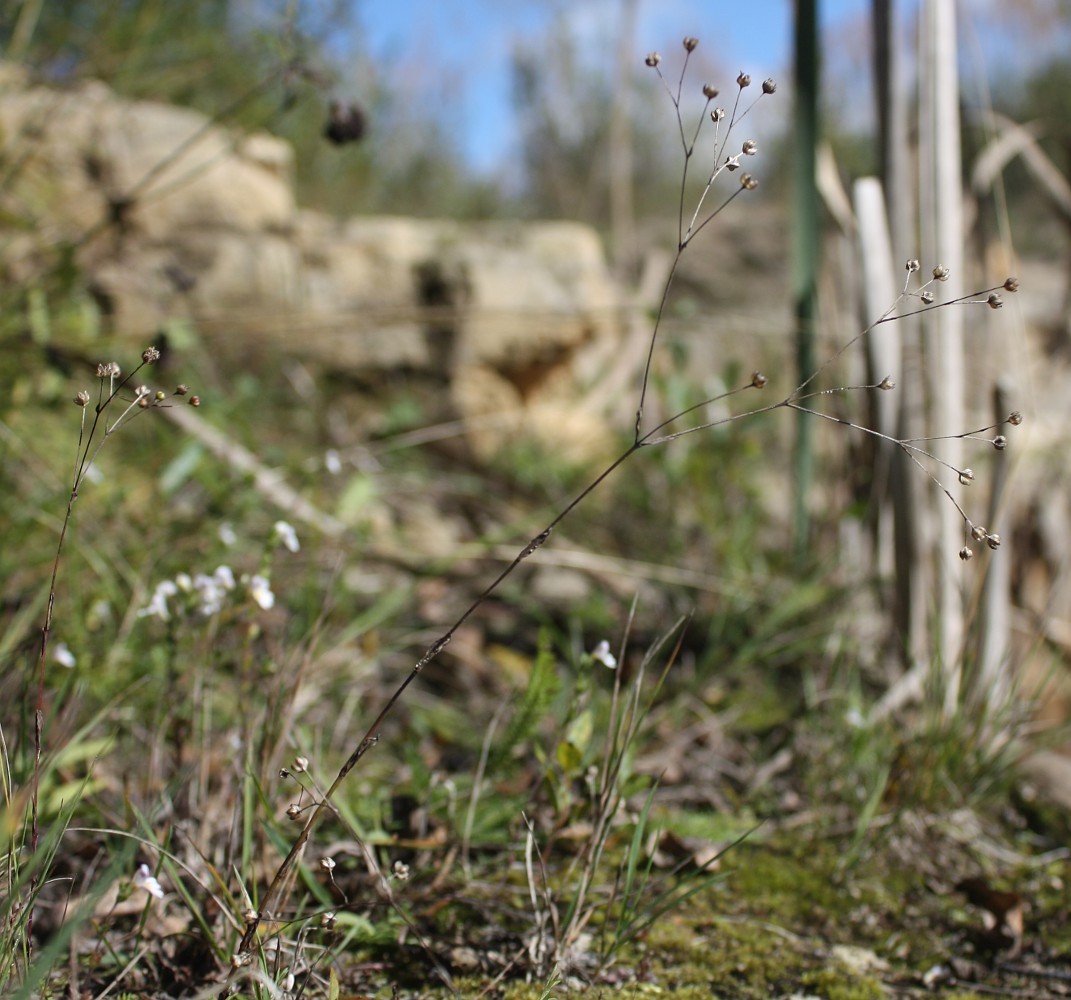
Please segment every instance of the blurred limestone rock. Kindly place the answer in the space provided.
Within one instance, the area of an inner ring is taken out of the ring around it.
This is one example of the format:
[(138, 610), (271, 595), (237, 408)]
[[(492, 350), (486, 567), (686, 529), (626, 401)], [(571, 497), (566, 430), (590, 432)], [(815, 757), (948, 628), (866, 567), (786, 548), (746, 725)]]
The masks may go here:
[(398, 371), (430, 387), (446, 407), (436, 418), (465, 420), (467, 442), (485, 458), (523, 432), (579, 457), (607, 447), (605, 414), (576, 404), (618, 358), (625, 314), (594, 231), (569, 222), (468, 224), (397, 217), (335, 219), (297, 206), (292, 183), (293, 152), (287, 143), (264, 134), (246, 135), (213, 124), (197, 111), (150, 101), (126, 101), (97, 81), (60, 91), (30, 84), (15, 67), (0, 67), (0, 145), (7, 181), (0, 193), (0, 266), (8, 283), (37, 284), (64, 260), (73, 262), (93, 298), (105, 329), (144, 341), (173, 319), (186, 320), (207, 340), (224, 346), (231, 356), (269, 348), (372, 389)]

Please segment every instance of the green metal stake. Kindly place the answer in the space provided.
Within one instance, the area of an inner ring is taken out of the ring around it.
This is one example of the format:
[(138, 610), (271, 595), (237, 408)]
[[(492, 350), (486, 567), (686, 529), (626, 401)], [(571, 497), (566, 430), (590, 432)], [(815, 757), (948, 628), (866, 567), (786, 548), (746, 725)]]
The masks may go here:
[[(820, 249), (819, 210), (816, 176), (818, 133), (818, 91), (819, 69), (818, 36), (818, 0), (796, 0), (794, 36), (795, 115), (795, 151), (794, 215), (792, 257), (792, 287), (797, 325), (796, 359), (797, 363), (797, 384), (809, 377), (815, 368), (815, 326), (817, 314), (817, 278)], [(794, 557), (798, 567), (804, 561), (808, 546), (810, 525), (808, 498), (813, 477), (813, 426), (807, 414), (800, 413), (797, 418), (794, 463), (795, 486), (793, 508)]]

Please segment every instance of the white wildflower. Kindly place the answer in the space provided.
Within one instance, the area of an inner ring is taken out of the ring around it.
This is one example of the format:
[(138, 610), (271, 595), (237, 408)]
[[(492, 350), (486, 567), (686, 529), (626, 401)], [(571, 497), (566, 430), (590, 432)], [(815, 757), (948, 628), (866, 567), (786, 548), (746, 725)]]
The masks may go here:
[(608, 640), (602, 640), (596, 646), (590, 655), (593, 661), (599, 662), (609, 669), (614, 670), (617, 666), (617, 659), (610, 651)]
[(71, 669), (76, 665), (76, 658), (65, 642), (59, 642), (53, 648), (53, 659), (62, 666)]
[(257, 574), (250, 578), (247, 585), (250, 596), (258, 606), (265, 610), (272, 608), (275, 602), (275, 596), (271, 589), (270, 580), (263, 575)]
[(109, 601), (104, 598), (100, 598), (92, 604), (87, 614), (86, 626), (92, 631), (95, 631), (113, 620), (113, 610)]
[(846, 711), (845, 716), (845, 721), (851, 728), (858, 729), (866, 728), (867, 724), (866, 718), (858, 707), (853, 706)]
[(147, 864), (141, 864), (135, 873), (133, 878), (133, 882), (135, 886), (145, 891), (152, 896), (158, 899), (162, 899), (165, 895), (164, 891), (159, 882), (151, 873)]
[(280, 520), (275, 523), (273, 527), (273, 536), (290, 552), (295, 553), (300, 550), (300, 544), (295, 529), (287, 522)]
[(338, 451), (334, 449), (330, 449), (325, 453), (324, 460), (324, 465), (326, 470), (332, 475), (337, 475), (341, 473), (342, 469), (342, 462)]
[(217, 534), (223, 545), (230, 547), (234, 545), (237, 541), (237, 535), (232, 525), (228, 522), (224, 522), (219, 526)]
[(226, 589), (215, 577), (204, 574), (197, 574), (193, 579), (193, 585), (199, 596), (201, 613), (206, 616), (211, 616), (219, 612), (222, 608), (224, 599), (226, 595)]
[(170, 614), (167, 603), (167, 599), (177, 594), (179, 590), (174, 581), (166, 580), (158, 584), (154, 591), (153, 597), (148, 605), (138, 611), (138, 617), (157, 617), (164, 621), (170, 620)]

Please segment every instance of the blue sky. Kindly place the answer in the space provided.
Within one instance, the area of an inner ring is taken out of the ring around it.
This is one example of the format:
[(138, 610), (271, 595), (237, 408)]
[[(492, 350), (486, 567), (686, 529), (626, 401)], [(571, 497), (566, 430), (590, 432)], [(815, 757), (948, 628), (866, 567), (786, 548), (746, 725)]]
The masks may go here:
[[(379, 66), (412, 65), (424, 80), (451, 89), (452, 100), (459, 103), (453, 118), (462, 134), (457, 137), (472, 167), (491, 174), (505, 160), (515, 135), (510, 126), (510, 56), (517, 45), (542, 34), (557, 13), (567, 17), (577, 38), (591, 38), (591, 45), (606, 47), (611, 61), (623, 0), (360, 0), (357, 10), (366, 49)], [(789, 67), (793, 2), (786, 0), (640, 0), (634, 45), (640, 70), (644, 53), (655, 48), (675, 57), (684, 34), (698, 36), (703, 53), (734, 73), (744, 68), (758, 79), (771, 75), (783, 79)], [(834, 31), (867, 15), (870, 0), (820, 0), (823, 27)]]
[[(510, 117), (510, 59), (517, 45), (541, 41), (555, 17), (566, 17), (573, 38), (582, 39), (605, 65), (612, 64), (624, 0), (353, 0), (363, 47), (381, 81), (389, 81), (393, 90), (441, 111), (472, 168), (490, 175), (503, 168), (517, 137)], [(668, 60), (680, 54), (680, 40), (687, 34), (700, 38), (699, 55), (718, 71), (710, 81), (721, 86), (743, 68), (758, 80), (770, 76), (789, 83), (793, 0), (638, 0), (638, 16), (633, 45), (640, 73), (645, 52), (659, 49)], [(961, 38), (962, 86), (969, 99), (982, 78), (996, 86), (1018, 79), (1027, 65), (1037, 65), (1071, 45), (1071, 24), (1061, 0), (961, 0), (957, 4)], [(872, 0), (818, 0), (824, 44), (826, 99), (838, 114), (851, 120), (870, 113), (868, 21)], [(920, 0), (901, 0), (895, 5), (903, 22), (915, 20)], [(910, 29), (905, 27), (904, 43), (913, 46)]]

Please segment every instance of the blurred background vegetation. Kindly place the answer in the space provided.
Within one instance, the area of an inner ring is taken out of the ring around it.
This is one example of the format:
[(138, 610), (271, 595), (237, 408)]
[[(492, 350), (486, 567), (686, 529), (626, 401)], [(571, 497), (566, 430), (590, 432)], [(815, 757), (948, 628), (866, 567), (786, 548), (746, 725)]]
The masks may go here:
[[(417, 79), (412, 65), (379, 64), (363, 38), (359, 1), (276, 4), (238, 0), (191, 0), (178, 6), (159, 0), (115, 3), (72, 0), (29, 0), (8, 5), (0, 16), (6, 57), (28, 66), (41, 80), (60, 86), (89, 78), (101, 79), (123, 95), (191, 106), (244, 128), (266, 128), (294, 144), (301, 202), (346, 214), (386, 212), (468, 218), (524, 215), (539, 218), (570, 217), (608, 228), (614, 107), (626, 107), (637, 215), (661, 220), (679, 180), (672, 121), (667, 120), (662, 95), (635, 66), (623, 77), (613, 39), (629, 29), (629, 3), (621, 4), (621, 24), (607, 23), (607, 44), (593, 48), (550, 1), (548, 28), (518, 44), (512, 54), (511, 98), (521, 141), (517, 159), (494, 176), (478, 175), (467, 166), (458, 127), (459, 108), (450, 106), (458, 81), (438, 78), (436, 65), (425, 66), (426, 79)], [(983, 33), (971, 59), (969, 87), (988, 87), (994, 110), (1018, 121), (1040, 121), (1044, 148), (1066, 176), (1069, 156), (1068, 60), (1052, 44), (1067, 31), (1068, 5), (1062, 0), (1036, 0), (1009, 13), (996, 4), (977, 6), (967, 27)], [(879, 168), (872, 118), (865, 20), (846, 21), (824, 47), (823, 126), (847, 178)], [(376, 141), (338, 151), (321, 142), (328, 101), (338, 92), (361, 103)], [(764, 184), (778, 186), (788, 139), (781, 137), (781, 155), (765, 163)], [(1030, 183), (1008, 184), (1012, 198), (1026, 205), (1036, 203)], [(911, 4), (899, 11), (906, 25), (915, 14)], [(669, 41), (635, 39), (638, 48)], [(975, 95), (964, 90), (965, 105), (977, 106)], [(730, 67), (711, 67), (728, 81)], [(1039, 235), (1023, 226), (1023, 237)], [(982, 123), (968, 119), (968, 131)]]
[[(107, 446), (100, 481), (86, 484), (61, 576), (61, 639), (80, 666), (56, 675), (47, 728), (53, 745), (80, 751), (50, 763), (47, 815), (55, 817), (72, 788), (87, 797), (83, 825), (124, 826), (139, 809), (181, 824), (200, 814), (199, 848), (222, 870), (235, 863), (255, 883), (254, 854), (286, 843), (293, 830), (280, 821), (256, 844), (250, 816), (273, 810), (264, 789), (296, 746), (327, 767), (347, 755), (354, 730), (488, 575), (487, 547), (537, 531), (590, 479), (592, 471), (532, 445), (480, 466), (448, 442), (413, 444), (438, 412), (417, 386), (395, 385), (392, 404), (354, 433), (343, 476), (324, 475), (332, 421), (347, 416), (351, 385), (311, 382), (269, 352), (225, 357), (200, 348), (196, 330), (171, 330), (181, 368), (166, 371), (211, 400), (211, 419), (322, 508), (342, 516), (378, 503), (423, 510), (449, 523), (459, 556), (413, 562), (372, 518), (341, 540), (306, 538), (299, 556), (267, 552), (275, 516), (248, 482), (163, 421), (140, 420)], [(635, 592), (641, 593), (631, 643), (652, 644), (680, 614), (691, 615), (664, 707), (654, 714), (637, 772), (664, 776), (667, 809), (690, 810), (702, 836), (721, 841), (765, 817), (814, 808), (826, 824), (851, 831), (854, 860), (873, 817), (1008, 796), (1017, 743), (992, 743), (985, 721), (961, 717), (950, 732), (925, 719), (910, 732), (891, 723), (860, 731), (857, 720), (889, 682), (877, 645), (886, 634), (839, 627), (853, 578), (838, 566), (845, 526), (866, 516), (857, 470), (867, 456), (847, 445), (823, 452), (814, 540), (803, 565), (793, 555), (784, 495), (792, 488), (787, 430), (766, 416), (643, 455), (571, 518), (559, 537), (618, 561), (595, 585), (569, 590), (567, 578), (520, 573), (487, 608), (474, 655), (459, 640), (414, 688), (339, 806), (376, 843), (428, 835), (398, 817), (411, 798), (456, 834), (486, 731), (502, 702), (533, 714), (510, 732), (497, 791), (475, 820), (482, 848), (518, 840), (517, 815), (537, 795), (558, 834), (583, 814), (583, 782), (596, 750), (557, 761), (562, 725), (593, 697), (604, 722), (609, 684), (587, 680), (585, 653), (600, 639), (620, 640)], [(293, 143), (299, 203), (343, 216), (382, 213), (468, 220), (569, 218), (596, 226), (628, 286), (636, 280), (643, 249), (674, 238), (681, 170), (675, 120), (650, 75), (622, 73), (613, 44), (593, 53), (561, 17), (514, 52), (511, 92), (519, 139), (515, 160), (490, 176), (467, 164), (448, 85), (377, 61), (362, 41), (358, 5), (341, 1), (279, 6), (239, 0), (23, 0), (0, 11), (4, 55), (52, 87), (98, 78), (123, 95), (191, 106), (240, 130), (265, 129)], [(2, 680), (14, 784), (30, 780), (37, 637), (63, 503), (73, 434), (72, 381), (88, 351), (132, 352), (100, 335), (75, 294), (36, 299), (24, 291), (0, 334), (3, 420), (2, 663), (21, 665)], [(702, 316), (742, 299), (786, 298), (793, 133), (787, 110), (765, 137), (759, 212), (729, 223), (728, 236), (683, 269), (668, 326), (702, 327)], [(1039, 143), (1064, 177), (1071, 175), (1071, 56), (999, 63), (999, 77), (986, 79), (995, 110), (1017, 121), (1039, 121)], [(206, 627), (138, 618), (160, 580), (227, 562), (249, 574), (270, 565), (278, 604), (263, 615), (246, 602)], [(828, 44), (822, 120), (842, 184), (879, 166), (869, 113), (848, 95), (857, 68)], [(1011, 164), (1006, 189), (1019, 252), (1066, 256), (1070, 228), (1021, 165)], [(667, 337), (671, 362), (657, 372), (654, 392), (666, 412), (687, 407), (698, 381), (691, 346)], [(323, 139), (333, 100), (361, 107), (369, 140), (337, 148)], [(1015, 10), (1026, 38), (1066, 25), (1071, 5), (1035, 3)], [(758, 332), (748, 361), (786, 369), (794, 349)], [(97, 727), (123, 742), (124, 766), (97, 765), (103, 747), (86, 736)], [(613, 193), (620, 143), (628, 144), (630, 194), (624, 214)], [(746, 376), (737, 358), (716, 358), (704, 376), (728, 386)], [(532, 678), (550, 648), (560, 680), (534, 692)], [(982, 147), (982, 119), (964, 115), (964, 148)], [(87, 329), (75, 352), (40, 329)], [(241, 802), (244, 826), (218, 810), (222, 800)], [(695, 744), (662, 752), (680, 732), (698, 732)], [(836, 302), (838, 266), (826, 280)]]

